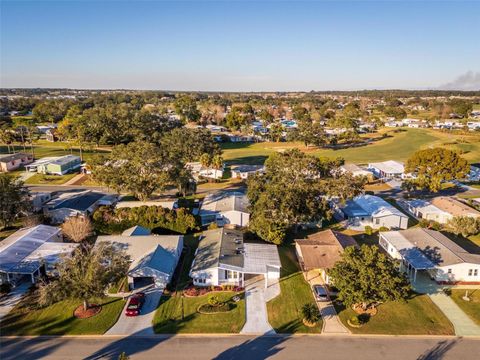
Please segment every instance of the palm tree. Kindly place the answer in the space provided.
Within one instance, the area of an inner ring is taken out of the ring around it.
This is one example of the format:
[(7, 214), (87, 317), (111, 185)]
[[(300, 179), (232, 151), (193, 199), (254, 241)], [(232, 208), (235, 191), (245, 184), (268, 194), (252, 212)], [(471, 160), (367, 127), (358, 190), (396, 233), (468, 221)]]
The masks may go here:
[(314, 304), (313, 303), (304, 304), (301, 310), (302, 312), (303, 320), (307, 323), (313, 325), (317, 323), (320, 319), (320, 315), (318, 307)]

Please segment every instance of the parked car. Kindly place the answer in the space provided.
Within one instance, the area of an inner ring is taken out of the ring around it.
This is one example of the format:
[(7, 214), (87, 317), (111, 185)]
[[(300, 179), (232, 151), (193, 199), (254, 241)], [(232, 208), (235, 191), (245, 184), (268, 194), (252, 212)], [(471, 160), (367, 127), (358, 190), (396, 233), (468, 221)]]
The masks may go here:
[(329, 301), (328, 292), (326, 288), (324, 286), (320, 285), (314, 285), (313, 288), (314, 293), (316, 300), (322, 302)]
[(137, 293), (131, 297), (130, 298), (125, 312), (126, 316), (137, 316), (139, 315), (145, 301), (145, 294), (141, 292), (140, 292), (138, 293)]

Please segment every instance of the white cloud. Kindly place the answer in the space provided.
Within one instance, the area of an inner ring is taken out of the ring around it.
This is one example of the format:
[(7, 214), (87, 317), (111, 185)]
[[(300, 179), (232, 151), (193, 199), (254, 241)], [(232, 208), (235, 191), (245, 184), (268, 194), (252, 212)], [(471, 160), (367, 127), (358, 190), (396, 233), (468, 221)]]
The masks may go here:
[(451, 82), (441, 85), (438, 89), (447, 90), (466, 90), (464, 91), (473, 90), (480, 90), (480, 72), (469, 71), (461, 75)]

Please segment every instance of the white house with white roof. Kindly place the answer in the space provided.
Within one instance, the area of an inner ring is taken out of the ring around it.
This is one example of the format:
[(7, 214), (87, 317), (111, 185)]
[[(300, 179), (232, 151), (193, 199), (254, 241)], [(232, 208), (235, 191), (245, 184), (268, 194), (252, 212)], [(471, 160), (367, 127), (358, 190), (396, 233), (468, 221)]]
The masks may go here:
[(202, 203), (199, 214), (201, 218), (202, 226), (214, 222), (221, 226), (229, 224), (245, 227), (243, 226), (248, 226), (250, 215), (248, 211), (248, 200), (246, 195), (240, 192), (224, 191), (218, 191), (218, 192), (207, 195)]
[(350, 200), (343, 206), (339, 207), (334, 205), (338, 214), (347, 220), (348, 226), (353, 229), (363, 230), (367, 226), (377, 229), (382, 227), (386, 227), (390, 229), (406, 229), (408, 226), (408, 216), (403, 213), (395, 207), (378, 196), (370, 195), (362, 195)]
[(388, 160), (383, 162), (369, 163), (368, 168), (377, 178), (382, 179), (403, 179), (405, 176), (404, 163), (392, 160)]

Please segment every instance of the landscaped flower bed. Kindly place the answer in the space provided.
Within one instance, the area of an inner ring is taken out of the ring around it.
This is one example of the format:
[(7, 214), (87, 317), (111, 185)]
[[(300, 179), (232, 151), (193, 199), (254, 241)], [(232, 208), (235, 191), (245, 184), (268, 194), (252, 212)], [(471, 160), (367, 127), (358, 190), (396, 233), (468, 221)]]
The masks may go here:
[(224, 303), (219, 305), (203, 304), (198, 307), (197, 310), (200, 314), (214, 314), (227, 312), (235, 308), (234, 304), (230, 302), (226, 302)]
[(243, 287), (227, 285), (228, 286), (220, 286), (202, 287), (198, 287), (192, 286), (188, 288), (183, 291), (183, 295), (187, 297), (191, 297), (202, 296), (207, 294), (211, 292), (228, 291), (241, 292), (245, 291)]

